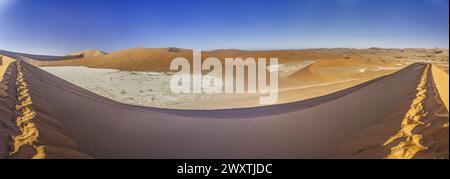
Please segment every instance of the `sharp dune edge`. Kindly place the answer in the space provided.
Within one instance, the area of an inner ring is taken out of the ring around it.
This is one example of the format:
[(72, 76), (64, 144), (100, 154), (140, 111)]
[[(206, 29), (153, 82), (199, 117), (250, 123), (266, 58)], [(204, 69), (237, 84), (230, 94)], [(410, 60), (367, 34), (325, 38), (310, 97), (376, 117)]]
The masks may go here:
[(23, 72), (23, 68), (20, 61), (16, 62), (17, 78), (16, 82), (17, 90), (19, 94), (18, 98), (19, 104), (17, 104), (15, 108), (19, 115), (16, 119), (16, 123), (21, 132), (22, 133), (16, 136), (13, 136), (14, 150), (9, 155), (13, 155), (18, 152), (23, 146), (27, 145), (31, 147), (35, 150), (36, 154), (31, 159), (44, 159), (45, 157), (44, 146), (40, 146), (37, 144), (39, 139), (39, 130), (33, 120), (35, 119), (36, 115), (34, 111), (29, 108), (33, 103), (33, 102), (29, 94), (29, 89), (28, 89), (26, 80), (24, 78)]
[(419, 141), (424, 137), (419, 134), (413, 134), (413, 130), (420, 125), (425, 125), (421, 120), (428, 115), (424, 110), (423, 102), (427, 96), (426, 95), (427, 91), (426, 86), (427, 81), (428, 83), (428, 73), (430, 69), (430, 65), (427, 65), (420, 80), (420, 82), (417, 88), (417, 93), (414, 99), (401, 124), (401, 129), (398, 133), (387, 140), (382, 146), (385, 146), (395, 141), (395, 140), (404, 138), (404, 141), (400, 142), (396, 147), (391, 148), (391, 153), (384, 158), (403, 158), (408, 159), (413, 158), (416, 153), (423, 150), (427, 150), (427, 147), (424, 147)]
[[(448, 158), (448, 74), (443, 73), (433, 66), (421, 63), (411, 65), (395, 73), (379, 78), (324, 96), (291, 103), (262, 107), (203, 111), (150, 108), (127, 105), (110, 100), (76, 86), (25, 62), (21, 59), (6, 64), (4, 59), (0, 69), (0, 123), (0, 158)], [(446, 95), (441, 93), (447, 89)]]

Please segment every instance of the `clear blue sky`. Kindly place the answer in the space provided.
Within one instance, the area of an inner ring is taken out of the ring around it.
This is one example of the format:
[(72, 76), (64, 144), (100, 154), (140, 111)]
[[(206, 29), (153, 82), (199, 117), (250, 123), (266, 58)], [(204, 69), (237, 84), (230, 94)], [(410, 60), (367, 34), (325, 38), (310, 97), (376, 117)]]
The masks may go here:
[(386, 47), (402, 48), (407, 47), (423, 47), (427, 48), (438, 47), (449, 48), (449, 0), (443, 0), (152, 0), (6, 0), (0, 0), (0, 49), (45, 54), (62, 54), (89, 49), (97, 49), (109, 52), (134, 47), (176, 47), (202, 49), (236, 48), (241, 49), (276, 49), (349, 47), (353, 48)]

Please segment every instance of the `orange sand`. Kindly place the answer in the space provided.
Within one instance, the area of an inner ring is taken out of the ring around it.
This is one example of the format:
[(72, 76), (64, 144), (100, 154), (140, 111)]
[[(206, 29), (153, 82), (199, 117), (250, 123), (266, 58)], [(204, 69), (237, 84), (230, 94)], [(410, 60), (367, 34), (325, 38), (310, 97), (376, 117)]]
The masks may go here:
[(436, 66), (434, 64), (432, 67), (432, 72), (434, 80), (435, 83), (440, 96), (445, 105), (445, 106), (447, 109), (448, 112), (449, 110), (449, 74), (448, 74)]

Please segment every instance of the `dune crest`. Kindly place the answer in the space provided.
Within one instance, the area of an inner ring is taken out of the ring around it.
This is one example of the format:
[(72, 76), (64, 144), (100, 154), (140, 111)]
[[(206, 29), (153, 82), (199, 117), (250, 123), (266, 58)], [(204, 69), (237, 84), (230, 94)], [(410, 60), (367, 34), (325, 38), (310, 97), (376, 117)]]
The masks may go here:
[(391, 159), (409, 159), (413, 158), (416, 153), (423, 150), (427, 150), (428, 148), (419, 143), (423, 136), (419, 134), (414, 134), (413, 131), (417, 126), (422, 125), (426, 125), (420, 120), (428, 115), (424, 110), (423, 102), (427, 96), (426, 95), (427, 90), (426, 85), (428, 78), (428, 72), (431, 66), (428, 64), (424, 71), (419, 84), (417, 87), (417, 91), (416, 98), (414, 99), (401, 124), (401, 129), (398, 133), (387, 140), (382, 146), (386, 146), (398, 139), (405, 139), (397, 145), (391, 148), (391, 151), (389, 155), (384, 158)]
[(46, 146), (41, 146), (37, 144), (39, 137), (39, 131), (37, 127), (33, 121), (37, 115), (35, 111), (31, 110), (29, 106), (33, 104), (31, 97), (28, 92), (28, 86), (25, 80), (23, 72), (23, 68), (20, 62), (16, 62), (16, 68), (18, 73), (16, 82), (17, 90), (19, 93), (18, 99), (19, 103), (16, 107), (17, 112), (20, 114), (16, 119), (16, 123), (21, 132), (22, 133), (16, 136), (13, 136), (14, 150), (9, 155), (13, 155), (17, 153), (23, 147), (27, 145), (35, 149), (36, 153), (31, 159), (44, 159), (46, 156), (44, 148)]
[(82, 55), (84, 57), (82, 58), (91, 57), (98, 57), (102, 56), (107, 55), (107, 53), (99, 50), (84, 50), (84, 51), (68, 54), (68, 56), (78, 56)]

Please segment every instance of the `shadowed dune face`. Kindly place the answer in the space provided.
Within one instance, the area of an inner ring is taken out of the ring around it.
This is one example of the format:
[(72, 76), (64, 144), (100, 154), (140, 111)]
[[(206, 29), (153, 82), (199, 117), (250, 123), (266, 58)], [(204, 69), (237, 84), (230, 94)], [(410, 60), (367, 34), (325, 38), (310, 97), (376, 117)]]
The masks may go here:
[(59, 56), (41, 55), (37, 55), (21, 53), (13, 52), (8, 51), (0, 50), (0, 55), (6, 56), (10, 58), (18, 60), (31, 61), (61, 61), (75, 59), (79, 59), (84, 57), (82, 55), (78, 55), (72, 56), (74, 55), (63, 56)]
[(13, 126), (15, 126), (13, 120), (15, 116), (14, 112), (11, 107), (15, 104), (15, 96), (11, 96), (10, 94), (14, 93), (15, 89), (13, 85), (8, 82), (11, 77), (11, 63), (13, 63), (12, 59), (10, 60), (3, 56), (0, 56), (0, 98), (0, 158), (4, 158), (9, 155), (10, 149), (9, 144), (14, 131), (18, 129)]

